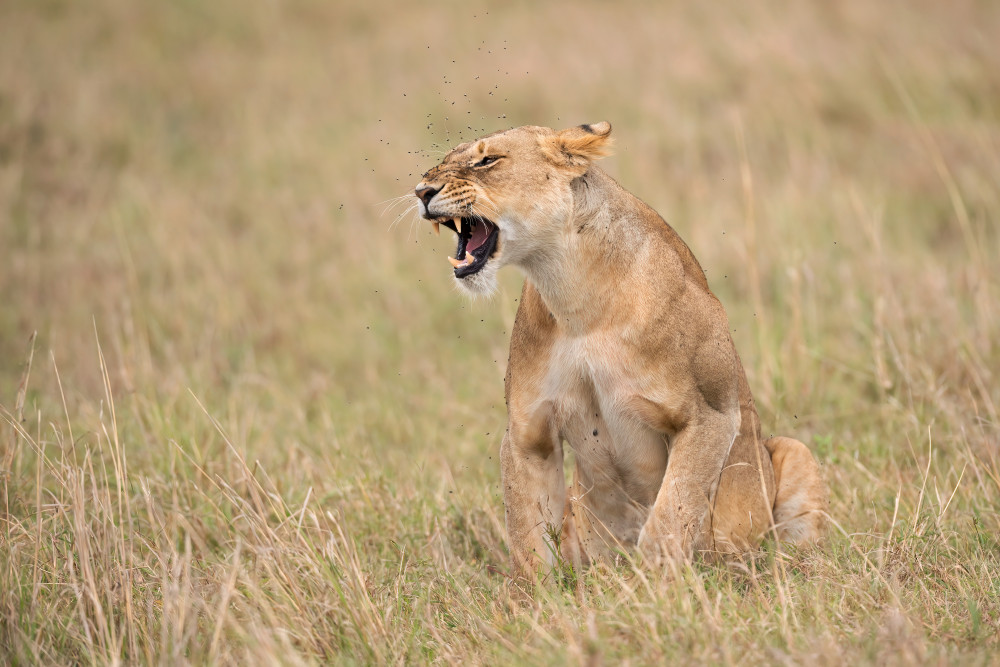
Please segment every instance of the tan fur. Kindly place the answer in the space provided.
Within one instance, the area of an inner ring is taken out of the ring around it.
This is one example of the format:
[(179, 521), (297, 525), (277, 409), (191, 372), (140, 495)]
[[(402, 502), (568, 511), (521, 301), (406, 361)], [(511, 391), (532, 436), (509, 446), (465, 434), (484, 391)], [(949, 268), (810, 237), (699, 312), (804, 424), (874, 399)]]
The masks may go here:
[[(727, 317), (690, 250), (668, 223), (592, 163), (608, 152), (610, 125), (605, 122), (557, 131), (539, 127), (519, 127), (458, 146), (416, 187), (426, 217), (437, 220), (481, 215), (499, 226), (498, 249), (479, 273), (455, 280), (471, 294), (494, 290), (496, 270), (507, 263), (519, 266), (527, 275), (512, 335), (506, 383), (509, 422), (501, 447), (501, 466), (509, 543), (515, 565), (529, 570), (553, 561), (556, 546), (548, 541), (561, 525), (561, 554), (576, 565), (637, 547), (646, 558), (659, 564), (700, 554), (738, 553), (754, 547), (773, 526), (780, 538), (796, 543), (811, 543), (823, 537), (827, 493), (816, 462), (803, 443), (787, 438), (761, 439), (759, 420), (741, 362), (730, 337)], [(576, 463), (573, 483), (567, 491), (563, 469), (563, 442), (573, 450)], [(497, 159), (483, 166), (486, 155)]]

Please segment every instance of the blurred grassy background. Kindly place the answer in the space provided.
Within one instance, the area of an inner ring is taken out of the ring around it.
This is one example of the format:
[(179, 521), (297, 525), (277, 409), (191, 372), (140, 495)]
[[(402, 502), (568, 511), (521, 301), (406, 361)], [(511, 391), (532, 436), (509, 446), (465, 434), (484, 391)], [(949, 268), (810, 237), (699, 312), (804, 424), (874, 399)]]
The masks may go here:
[[(961, 655), (991, 662), (1000, 618), (997, 532), (1000, 528), (1000, 232), (1000, 5), (991, 2), (675, 3), (386, 2), (176, 2), (12, 0), (0, 4), (0, 402), (4, 416), (0, 550), (0, 656), (24, 661), (423, 661), (710, 660), (950, 661)], [(509, 269), (497, 300), (469, 303), (452, 289), (446, 257), (453, 243), (391, 205), (455, 142), (521, 123), (557, 127), (611, 120), (618, 148), (602, 165), (663, 215), (691, 245), (728, 312), (766, 430), (810, 442), (829, 478), (839, 531), (828, 551), (792, 562), (766, 558), (764, 579), (696, 569), (679, 585), (638, 586), (635, 572), (593, 573), (580, 593), (554, 591), (520, 612), (491, 568), (505, 568), (496, 453), (505, 421), (501, 380), (521, 276)], [(17, 398), (30, 348), (35, 352), (21, 410)]]

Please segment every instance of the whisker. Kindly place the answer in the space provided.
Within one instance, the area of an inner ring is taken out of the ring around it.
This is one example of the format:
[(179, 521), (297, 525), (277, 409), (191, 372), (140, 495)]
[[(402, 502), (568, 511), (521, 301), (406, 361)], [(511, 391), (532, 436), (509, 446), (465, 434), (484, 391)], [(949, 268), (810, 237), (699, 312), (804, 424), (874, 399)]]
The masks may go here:
[(374, 205), (382, 205), (386, 204), (393, 205), (398, 202), (403, 201), (410, 197), (415, 195), (411, 190), (401, 195), (389, 198), (380, 202), (378, 202)]
[(388, 199), (375, 205), (384, 205), (380, 215), (384, 216), (387, 213), (402, 204), (407, 202), (414, 197), (413, 193), (407, 193), (407, 194)]
[[(478, 200), (472, 207), (475, 214), (476, 215), (481, 218), (486, 218), (495, 222), (500, 217), (500, 213), (491, 203)], [(484, 215), (478, 211), (480, 210), (484, 211), (489, 215)]]
[[(390, 223), (387, 229), (392, 230), (406, 215), (416, 212), (419, 208), (419, 202), (415, 201), (414, 202), (398, 214)], [(418, 216), (414, 216), (415, 220)]]
[(422, 220), (420, 216), (415, 216), (411, 218), (411, 222), (410, 227), (407, 238), (409, 239), (411, 234), (416, 238), (419, 231), (417, 227), (418, 223)]
[(387, 198), (387, 199), (376, 203), (381, 204), (400, 199), (412, 194), (412, 190), (406, 190), (402, 195)]
[(489, 200), (485, 198), (481, 197), (477, 197), (475, 205), (483, 208), (489, 211), (496, 212), (496, 208), (494, 204)]
[(393, 227), (397, 226), (400, 221), (407, 217), (409, 217), (411, 221), (411, 227), (417, 223), (421, 219), (419, 215), (419, 206), (415, 204), (409, 207), (399, 214), (395, 220), (392, 226)]

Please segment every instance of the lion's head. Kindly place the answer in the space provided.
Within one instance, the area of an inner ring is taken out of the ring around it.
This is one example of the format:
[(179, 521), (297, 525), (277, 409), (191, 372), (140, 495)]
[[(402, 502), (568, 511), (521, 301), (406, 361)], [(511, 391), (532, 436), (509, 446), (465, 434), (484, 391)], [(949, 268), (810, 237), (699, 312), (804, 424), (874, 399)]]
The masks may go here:
[(423, 217), (433, 222), (437, 230), (441, 224), (458, 233), (456, 255), (450, 259), (457, 283), (471, 294), (488, 294), (495, 290), (497, 269), (506, 264), (526, 265), (542, 258), (569, 219), (573, 202), (571, 182), (588, 171), (592, 162), (609, 152), (611, 126), (607, 121), (558, 131), (542, 127), (524, 126), (492, 134), (458, 146), (448, 153), (440, 164), (427, 172), (415, 189)]

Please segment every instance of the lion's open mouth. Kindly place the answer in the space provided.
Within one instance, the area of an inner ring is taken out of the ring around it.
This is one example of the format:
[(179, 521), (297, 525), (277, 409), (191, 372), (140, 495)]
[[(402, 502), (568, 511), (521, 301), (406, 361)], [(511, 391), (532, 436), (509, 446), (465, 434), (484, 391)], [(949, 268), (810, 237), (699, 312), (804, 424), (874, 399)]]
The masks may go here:
[(463, 278), (476, 273), (481, 270), (496, 251), (499, 234), (498, 226), (493, 222), (478, 216), (477, 218), (455, 218), (434, 223), (443, 225), (452, 229), (457, 233), (458, 239), (455, 257), (448, 258), (453, 267), (456, 278)]

